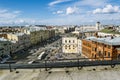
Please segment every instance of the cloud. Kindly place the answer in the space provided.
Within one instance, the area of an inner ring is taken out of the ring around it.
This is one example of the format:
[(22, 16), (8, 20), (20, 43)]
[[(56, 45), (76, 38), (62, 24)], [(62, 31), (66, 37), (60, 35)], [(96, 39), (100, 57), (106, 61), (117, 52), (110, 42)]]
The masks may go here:
[(55, 14), (61, 14), (65, 11), (59, 10), (55, 12), (52, 13)]
[(77, 5), (75, 6), (84, 6), (97, 7), (106, 5), (108, 2), (108, 0), (79, 0), (73, 4)]
[(76, 7), (68, 7), (66, 10), (66, 14), (68, 15), (76, 13), (78, 13), (79, 9)]
[(48, 18), (44, 19), (40, 19), (28, 18), (20, 18), (10, 19), (4, 20), (0, 20), (0, 25), (31, 25), (38, 24), (53, 25), (81, 25), (79, 24), (83, 25), (87, 25), (88, 23), (88, 25), (92, 24), (90, 25), (95, 25), (96, 22), (99, 21), (103, 24), (119, 24), (120, 18), (120, 14), (118, 13), (114, 14), (103, 14), (101, 15), (97, 14), (99, 15), (89, 14), (73, 15), (64, 16), (60, 16), (52, 18), (46, 19)]
[(22, 12), (20, 11), (13, 11), (13, 13), (14, 13), (18, 14)]
[(34, 24), (35, 24), (39, 22), (39, 20), (32, 19), (28, 18), (14, 18), (16, 19), (12, 19), (0, 20), (0, 25), (26, 25), (31, 24), (29, 25)]
[(17, 17), (20, 13), (20, 11), (10, 11), (6, 9), (0, 9), (0, 19), (11, 19)]
[(0, 9), (0, 13), (4, 13), (8, 11), (7, 9)]
[(52, 2), (51, 2), (47, 5), (52, 6), (53, 6), (60, 3), (72, 1), (73, 0), (56, 0)]
[(63, 11), (57, 11), (57, 14), (59, 14), (63, 13)]
[(120, 10), (119, 6), (106, 5), (104, 8), (98, 8), (93, 11), (94, 14), (103, 14), (116, 13), (120, 12)]

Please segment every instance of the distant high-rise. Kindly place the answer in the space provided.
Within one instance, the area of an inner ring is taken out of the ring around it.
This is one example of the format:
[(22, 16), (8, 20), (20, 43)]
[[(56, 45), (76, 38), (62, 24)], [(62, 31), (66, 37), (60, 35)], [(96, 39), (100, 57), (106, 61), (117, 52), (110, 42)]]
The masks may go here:
[(96, 25), (96, 29), (99, 30), (100, 30), (100, 24), (101, 26), (100, 22), (97, 22)]

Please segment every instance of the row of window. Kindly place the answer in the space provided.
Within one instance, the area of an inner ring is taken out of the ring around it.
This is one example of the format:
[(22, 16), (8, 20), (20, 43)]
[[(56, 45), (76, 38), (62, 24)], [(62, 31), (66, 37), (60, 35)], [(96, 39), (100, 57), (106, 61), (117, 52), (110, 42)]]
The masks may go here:
[(110, 45), (106, 45), (101, 43), (97, 43), (99, 44), (96, 43), (98, 42), (93, 42), (91, 43), (99, 45), (100, 46), (108, 47), (106, 48), (110, 49), (112, 47)]
[(76, 47), (74, 44), (72, 48), (72, 45), (65, 45), (65, 49), (75, 49)]
[[(98, 51), (98, 55), (101, 56), (101, 54), (103, 54), (101, 51)], [(96, 52), (97, 50), (97, 48), (91, 48), (93, 49), (91, 50)], [(104, 57), (105, 56), (107, 56), (107, 51), (104, 51)], [(110, 57), (110, 52), (108, 52), (108, 57)]]
[[(97, 54), (99, 56), (106, 57), (110, 58), (111, 57), (110, 52), (106, 52), (106, 51), (103, 53), (100, 51), (99, 50)], [(92, 57), (95, 57), (96, 55), (92, 54)]]
[(106, 58), (107, 54), (109, 58), (110, 56), (110, 52), (107, 53), (107, 51), (104, 51), (104, 55)]
[(75, 43), (75, 40), (65, 40), (65, 43)]
[(84, 43), (83, 41), (83, 45), (88, 46), (86, 47), (91, 47), (91, 44), (89, 43)]
[(97, 48), (94, 48), (93, 46), (92, 51), (97, 51)]
[(83, 51), (89, 53), (87, 54), (91, 53), (91, 50), (85, 47), (82, 47), (82, 49)]

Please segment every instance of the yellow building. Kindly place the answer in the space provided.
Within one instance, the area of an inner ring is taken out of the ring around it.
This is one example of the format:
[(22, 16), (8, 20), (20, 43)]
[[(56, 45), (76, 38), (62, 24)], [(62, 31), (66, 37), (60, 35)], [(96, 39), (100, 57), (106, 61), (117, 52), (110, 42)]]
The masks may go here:
[(0, 59), (3, 59), (5, 55), (8, 56), (6, 55), (10, 55), (11, 44), (9, 40), (8, 42), (8, 40), (4, 38), (0, 38)]
[[(55, 31), (53, 30), (40, 30), (36, 31), (31, 31), (29, 32), (30, 36), (31, 45), (32, 44), (34, 44), (32, 45), (37, 44), (50, 38), (51, 37), (55, 36)], [(52, 34), (52, 35), (51, 36), (51, 34)]]
[(46, 34), (48, 34), (44, 32), (46, 31), (41, 30), (39, 31), (34, 31), (30, 32), (30, 38), (31, 44), (35, 44), (39, 43), (44, 40), (45, 40)]
[[(31, 45), (30, 40), (30, 35), (23, 33), (14, 33), (16, 34), (8, 33), (10, 34), (6, 34), (2, 35), (4, 34), (0, 34), (1, 38), (2, 36), (8, 40), (11, 41), (11, 47), (12, 45), (11, 49), (11, 53), (13, 53), (23, 49), (27, 48)], [(6, 37), (4, 37), (5, 35), (6, 35)]]
[(30, 35), (23, 33), (17, 33), (13, 34), (8, 34), (8, 38), (10, 41), (10, 38), (13, 43), (13, 52), (16, 52), (22, 49), (28, 48), (31, 44), (30, 41)]

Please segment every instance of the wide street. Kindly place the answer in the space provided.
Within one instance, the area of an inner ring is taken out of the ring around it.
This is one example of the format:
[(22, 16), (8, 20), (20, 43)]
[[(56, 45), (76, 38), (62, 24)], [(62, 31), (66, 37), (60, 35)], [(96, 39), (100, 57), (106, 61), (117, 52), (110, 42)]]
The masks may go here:
[[(35, 46), (30, 49), (28, 49), (28, 54), (31, 54), (24, 59), (21, 59), (16, 62), (17, 63), (26, 63), (30, 64), (37, 60), (40, 60), (49, 59), (51, 55), (57, 53), (59, 50), (61, 46), (61, 38), (60, 37), (57, 37), (53, 38), (49, 40), (47, 40), (45, 44), (42, 46)], [(44, 58), (45, 59), (38, 59), (38, 57), (43, 51), (46, 55)], [(26, 54), (26, 53), (25, 52), (25, 54)]]
[[(68, 34), (65, 34), (58, 36), (55, 37), (47, 40), (43, 42), (41, 42), (43, 43), (39, 45), (35, 45), (28, 49), (24, 51), (24, 50), (21, 51), (16, 53), (14, 57), (14, 59), (12, 59), (13, 63), (15, 61), (16, 64), (22, 63), (31, 64), (35, 62), (36, 61), (46, 60), (50, 60), (65, 59), (80, 58), (85, 58), (79, 54), (66, 54), (62, 53), (62, 37), (68, 36), (70, 33), (66, 33)], [(11, 62), (11, 60), (9, 61)], [(19, 56), (16, 56), (17, 55)]]

